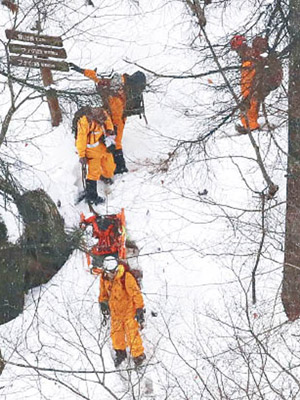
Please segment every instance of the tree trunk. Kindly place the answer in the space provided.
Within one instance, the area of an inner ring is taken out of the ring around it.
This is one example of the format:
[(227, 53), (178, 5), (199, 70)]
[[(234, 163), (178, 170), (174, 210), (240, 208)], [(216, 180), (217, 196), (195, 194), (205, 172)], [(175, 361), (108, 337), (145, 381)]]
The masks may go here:
[(54, 276), (65, 263), (73, 250), (78, 246), (79, 237), (75, 235), (70, 236), (65, 233), (64, 226), (64, 222), (51, 198), (42, 190), (29, 191), (21, 195), (13, 190), (9, 191), (12, 196), (24, 223), (24, 231), (17, 244), (13, 245), (7, 241), (6, 228), (3, 222), (0, 221), (0, 324), (6, 323), (17, 316), (23, 311), (24, 299), (24, 293), (29, 289), (47, 282)]
[(7, 240), (7, 230), (5, 225), (1, 219), (0, 224), (0, 324), (4, 323), (18, 316), (24, 305), (24, 284), (25, 268), (22, 267), (19, 260), (22, 259), (22, 255), (18, 247), (9, 243)]
[(299, 0), (290, 0), (290, 16), (289, 23), (291, 48), (290, 49), (289, 72), (289, 94), (288, 98), (289, 106), (289, 120), (288, 133), (289, 137), (288, 160), (287, 187), (287, 200), (286, 217), (285, 240), (284, 273), (283, 279), (282, 298), (283, 303), (286, 314), (289, 320), (293, 321), (300, 317), (300, 38), (299, 34), (300, 28), (300, 4)]
[(73, 248), (64, 230), (64, 221), (50, 197), (42, 190), (36, 190), (27, 192), (15, 200), (19, 212), (22, 217), (25, 229), (19, 241), (21, 247), (27, 259), (25, 275), (25, 289), (27, 290), (46, 282), (54, 276), (55, 274), (67, 260)]

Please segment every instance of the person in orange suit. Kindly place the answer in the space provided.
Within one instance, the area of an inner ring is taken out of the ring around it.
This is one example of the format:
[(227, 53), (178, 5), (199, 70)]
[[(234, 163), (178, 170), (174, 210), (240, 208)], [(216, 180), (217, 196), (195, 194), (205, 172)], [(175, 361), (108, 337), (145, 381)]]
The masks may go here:
[(113, 153), (115, 150), (115, 136), (113, 124), (107, 112), (102, 108), (98, 107), (94, 108), (90, 107), (84, 107), (79, 114), (77, 120), (76, 148), (77, 148), (80, 163), (84, 166), (88, 165), (88, 171), (85, 182), (86, 186), (85, 191), (85, 196), (88, 203), (95, 204), (104, 203), (104, 199), (98, 196), (97, 191), (97, 181), (100, 179), (106, 183), (111, 184), (115, 168)]
[(122, 141), (126, 118), (124, 114), (126, 106), (126, 98), (124, 86), (125, 82), (125, 74), (121, 75), (116, 73), (110, 78), (99, 78), (95, 70), (83, 69), (70, 62), (69, 64), (70, 68), (84, 75), (95, 82), (97, 86), (97, 90), (101, 95), (103, 106), (109, 113), (116, 130), (116, 150), (114, 154), (114, 159), (116, 166), (115, 174), (121, 174), (128, 171), (125, 161), (122, 148)]
[(238, 125), (236, 127), (237, 131), (241, 133), (246, 133), (260, 128), (258, 121), (258, 117), (260, 105), (268, 95), (272, 91), (278, 88), (282, 81), (283, 77), (283, 71), (281, 62), (276, 51), (270, 49), (268, 43), (268, 39), (257, 35), (252, 42), (252, 47), (248, 47), (245, 36), (237, 35), (231, 39), (231, 48), (236, 51), (242, 60), (241, 83), (241, 92), (243, 100), (243, 109), (241, 115), (242, 126)]
[(111, 334), (112, 344), (115, 351), (115, 367), (117, 368), (127, 357), (126, 349), (127, 343), (136, 366), (140, 366), (146, 358), (144, 351), (143, 343), (139, 331), (139, 324), (142, 329), (144, 321), (144, 303), (141, 291), (135, 279), (131, 273), (126, 271), (124, 265), (118, 263), (117, 259), (112, 256), (107, 256), (103, 262), (103, 272), (100, 278), (100, 289), (99, 302), (102, 313), (106, 318), (109, 314), (111, 318)]
[(241, 114), (241, 118), (242, 126), (238, 125), (235, 128), (241, 133), (247, 133), (249, 130), (252, 131), (260, 128), (258, 121), (258, 114), (260, 105), (259, 101), (253, 92), (253, 86), (255, 81), (256, 71), (256, 63), (260, 55), (252, 48), (247, 45), (246, 38), (240, 34), (233, 37), (230, 43), (232, 49), (236, 51), (240, 57), (242, 62), (241, 75), (241, 93), (243, 100), (243, 110)]

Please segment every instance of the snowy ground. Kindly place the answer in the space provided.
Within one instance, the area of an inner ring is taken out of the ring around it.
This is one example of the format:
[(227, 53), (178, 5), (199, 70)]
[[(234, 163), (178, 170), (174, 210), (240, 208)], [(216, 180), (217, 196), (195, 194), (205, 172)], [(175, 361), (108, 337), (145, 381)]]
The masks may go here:
[[(136, 117), (129, 118), (125, 129), (123, 147), (130, 173), (117, 177), (105, 204), (96, 209), (104, 213), (115, 213), (125, 208), (128, 233), (140, 248), (139, 264), (144, 271), (143, 290), (146, 306), (146, 327), (143, 333), (148, 365), (146, 373), (153, 380), (156, 399), (219, 399), (203, 393), (203, 385), (213, 383), (213, 364), (225, 369), (229, 375), (235, 371), (247, 372), (247, 365), (230, 353), (243, 330), (248, 345), (255, 347), (247, 323), (258, 333), (286, 321), (277, 297), (281, 279), (282, 253), (271, 247), (265, 253), (271, 256), (262, 261), (260, 268), (261, 278), (257, 284), (259, 302), (255, 310), (249, 308), (250, 322), (246, 318), (247, 294), (256, 249), (254, 240), (260, 235), (254, 231), (261, 215), (242, 211), (259, 207), (259, 197), (255, 197), (241, 178), (241, 169), (254, 190), (261, 190), (264, 184), (259, 170), (253, 161), (254, 153), (247, 137), (224, 138), (224, 134), (234, 134), (234, 125), (211, 140), (206, 158), (199, 156), (196, 165), (185, 165), (184, 154), (174, 161), (167, 172), (159, 172), (156, 163), (167, 156), (176, 139), (191, 138), (197, 131), (197, 122), (181, 114), (184, 109), (197, 112), (197, 102), (209, 103), (211, 92), (206, 88), (207, 80), (199, 82), (148, 77), (157, 92), (149, 91), (145, 96), (148, 125)], [(29, 292), (26, 297), (24, 314), (0, 328), (0, 345), (4, 358), (9, 362), (0, 378), (1, 399), (11, 400), (132, 399), (147, 398), (138, 384), (130, 386), (114, 372), (108, 329), (102, 327), (97, 301), (100, 280), (88, 273), (85, 255), (77, 251), (49, 283)], [(132, 72), (137, 68), (124, 60), (130, 60), (164, 74), (179, 74), (192, 68), (196, 56), (185, 48), (189, 35), (189, 22), (180, 2), (160, 6), (160, 1), (140, 2), (142, 11), (131, 2), (122, 2), (117, 18), (115, 12), (117, 3), (103, 1), (101, 12), (86, 6), (81, 7), (82, 14), (92, 13), (86, 23), (79, 26), (75, 36), (66, 28), (83, 16), (66, 12), (65, 19), (53, 20), (47, 31), (48, 35), (66, 32), (63, 37), (69, 60), (82, 66), (105, 71)], [(8, 134), (8, 144), (18, 134), (14, 152), (28, 168), (15, 171), (28, 190), (43, 186), (55, 202), (61, 201), (60, 211), (68, 228), (78, 224), (81, 212), (88, 216), (88, 207), (83, 204), (75, 206), (74, 201), (81, 187), (81, 174), (71, 129), (71, 113), (65, 115), (60, 127), (52, 129), (49, 120), (47, 105), (43, 104), (25, 123), (22, 119), (35, 107), (21, 109)], [(267, 134), (262, 133), (259, 140), (261, 148), (269, 149), (265, 153), (267, 165), (274, 171), (274, 180), (280, 184), (278, 203), (285, 199), (284, 173), (277, 158), (269, 155), (277, 153)], [(94, 87), (92, 82), (74, 73), (60, 76), (59, 87)], [(15, 241), (23, 227), (12, 213), (13, 209), (2, 213), (9, 228), (10, 240)], [(209, 31), (222, 35), (231, 29), (225, 21), (220, 27), (218, 16), (210, 12)], [(239, 215), (244, 224), (244, 231), (230, 219), (229, 215)], [(279, 223), (272, 219), (275, 230), (282, 230), (282, 208), (277, 215)], [(240, 6), (228, 12), (234, 20), (240, 11)], [(6, 12), (1, 28), (11, 26)], [(27, 17), (19, 29), (27, 29), (31, 22)], [(0, 106), (6, 110), (10, 99), (4, 99)], [(276, 367), (270, 369), (271, 377), (277, 377)], [(273, 400), (266, 391), (265, 397), (253, 397)], [(239, 326), (241, 331), (235, 332), (232, 326)], [(208, 195), (199, 195), (206, 188)], [(104, 191), (99, 182), (98, 191)], [(254, 310), (260, 317), (254, 318)]]

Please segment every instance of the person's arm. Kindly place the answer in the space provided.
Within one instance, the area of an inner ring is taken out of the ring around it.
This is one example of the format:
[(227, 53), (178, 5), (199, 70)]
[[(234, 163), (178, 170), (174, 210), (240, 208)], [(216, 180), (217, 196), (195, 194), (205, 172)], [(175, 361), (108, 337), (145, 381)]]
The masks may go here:
[(137, 309), (144, 308), (144, 303), (142, 294), (140, 289), (134, 277), (129, 273), (125, 273), (125, 288), (127, 292), (132, 299), (135, 307)]
[(134, 277), (129, 273), (125, 273), (125, 286), (126, 290), (129, 295), (133, 300), (134, 305), (135, 309), (135, 318), (139, 324), (141, 329), (143, 329), (145, 320), (144, 313), (145, 313), (144, 304), (144, 303), (141, 291)]
[(77, 132), (76, 147), (78, 151), (79, 158), (83, 158), (86, 157), (86, 152), (87, 144), (89, 129), (89, 123), (85, 115), (79, 119), (79, 120), (77, 124)]
[(104, 280), (101, 274), (100, 281), (100, 291), (98, 299), (99, 303), (106, 302), (108, 302), (109, 298), (109, 296), (105, 286)]
[(96, 83), (99, 83), (100, 81), (100, 80), (97, 76), (97, 74), (95, 70), (94, 70), (87, 69), (83, 70), (84, 77), (85, 76), (92, 80)]
[(84, 73), (84, 69), (83, 69), (75, 64), (73, 63), (68, 63), (68, 64), (70, 68), (71, 69), (75, 71), (83, 74)]
[(110, 313), (109, 304), (108, 302), (109, 298), (108, 293), (105, 286), (103, 276), (102, 278), (102, 274), (100, 277), (100, 290), (99, 297), (98, 299), (101, 312), (104, 318), (104, 321), (109, 317)]

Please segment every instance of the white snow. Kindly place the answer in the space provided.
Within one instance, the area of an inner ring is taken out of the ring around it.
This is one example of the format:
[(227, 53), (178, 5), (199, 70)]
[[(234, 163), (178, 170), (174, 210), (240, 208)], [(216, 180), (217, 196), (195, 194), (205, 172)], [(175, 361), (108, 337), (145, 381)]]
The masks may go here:
[[(146, 306), (146, 327), (142, 334), (149, 366), (146, 374), (152, 378), (157, 399), (219, 399), (215, 365), (222, 371), (229, 400), (243, 398), (236, 382), (244, 384), (249, 367), (237, 345), (243, 347), (246, 358), (254, 360), (251, 366), (253, 375), (264, 380), (260, 368), (264, 367), (273, 384), (289, 392), (294, 380), (282, 373), (278, 365), (262, 353), (251, 330), (267, 343), (274, 355), (285, 365), (296, 363), (290, 351), (285, 359), (285, 337), (292, 346), (296, 341), (297, 328), (286, 325), (266, 339), (269, 331), (286, 321), (279, 297), (282, 274), (282, 255), (277, 242), (283, 239), (284, 205), (268, 211), (265, 221), (271, 233), (266, 240), (264, 257), (259, 266), (257, 281), (258, 304), (251, 308), (251, 274), (256, 258), (260, 236), (261, 214), (256, 212), (261, 205), (258, 193), (266, 186), (255, 160), (255, 154), (248, 137), (223, 138), (234, 133), (234, 121), (211, 137), (204, 152), (200, 146), (191, 150), (195, 161), (191, 164), (183, 150), (165, 172), (159, 171), (157, 162), (166, 158), (178, 139), (189, 140), (213, 128), (207, 120), (230, 95), (215, 93), (213, 89), (222, 80), (216, 75), (192, 80), (163, 78), (148, 73), (151, 89), (145, 95), (147, 124), (137, 117), (129, 117), (124, 132), (123, 147), (130, 173), (117, 177), (105, 204), (96, 209), (104, 213), (116, 213), (124, 207), (128, 233), (140, 248), (139, 264), (144, 271), (143, 290)], [(64, 266), (50, 282), (32, 290), (26, 295), (24, 312), (16, 319), (0, 327), (0, 348), (7, 364), (0, 378), (0, 392), (2, 400), (144, 399), (144, 394), (135, 386), (135, 397), (114, 371), (108, 327), (103, 328), (97, 300), (99, 292), (98, 278), (89, 274), (85, 254), (75, 251)], [(201, 53), (188, 48), (195, 29), (182, 2), (140, 1), (93, 1), (96, 7), (87, 6), (78, 0), (65, 6), (57, 4), (49, 15), (44, 34), (62, 35), (69, 61), (87, 68), (98, 68), (98, 72), (133, 72), (138, 68), (134, 63), (163, 75), (182, 75), (216, 69), (211, 60), (198, 64)], [(13, 119), (7, 135), (7, 145), (0, 147), (3, 158), (15, 157), (18, 161), (14, 166), (15, 175), (27, 190), (43, 187), (55, 202), (61, 201), (60, 212), (68, 227), (79, 225), (81, 211), (89, 216), (87, 204), (74, 205), (75, 198), (81, 188), (81, 173), (71, 129), (72, 116), (77, 106), (63, 101), (64, 121), (57, 129), (51, 127), (47, 102), (36, 99), (25, 102)], [(207, 7), (208, 33), (215, 43), (224, 35), (230, 35), (251, 13), (251, 7), (241, 7), (244, 2), (236, 1), (236, 5), (221, 11)], [(255, 136), (273, 180), (281, 186), (272, 206), (285, 201), (284, 161), (267, 133), (256, 133)], [(94, 88), (94, 83), (76, 72), (60, 73), (53, 71), (57, 89)], [(8, 227), (11, 241), (16, 241), (22, 229), (15, 206), (10, 204), (1, 213)], [(12, 15), (2, 8), (0, 38), (5, 42), (4, 29), (12, 27)], [(6, 86), (0, 102), (2, 122), (10, 104), (9, 93)], [(261, 388), (262, 398), (256, 393), (251, 398), (273, 400), (275, 395), (266, 384)], [(17, 29), (28, 31), (35, 21), (32, 10)], [(284, 126), (276, 139), (286, 149)], [(23, 78), (26, 70), (14, 67), (13, 74)], [(19, 6), (24, 11), (32, 2), (24, 1)], [(226, 55), (223, 64), (231, 57), (231, 62), (238, 63), (233, 55)], [(202, 47), (204, 39), (200, 37), (195, 46)], [(249, 377), (251, 391), (255, 392), (255, 385)], [(206, 188), (208, 195), (199, 195)], [(204, 389), (206, 384), (213, 395)], [(98, 183), (99, 193), (104, 188)]]

